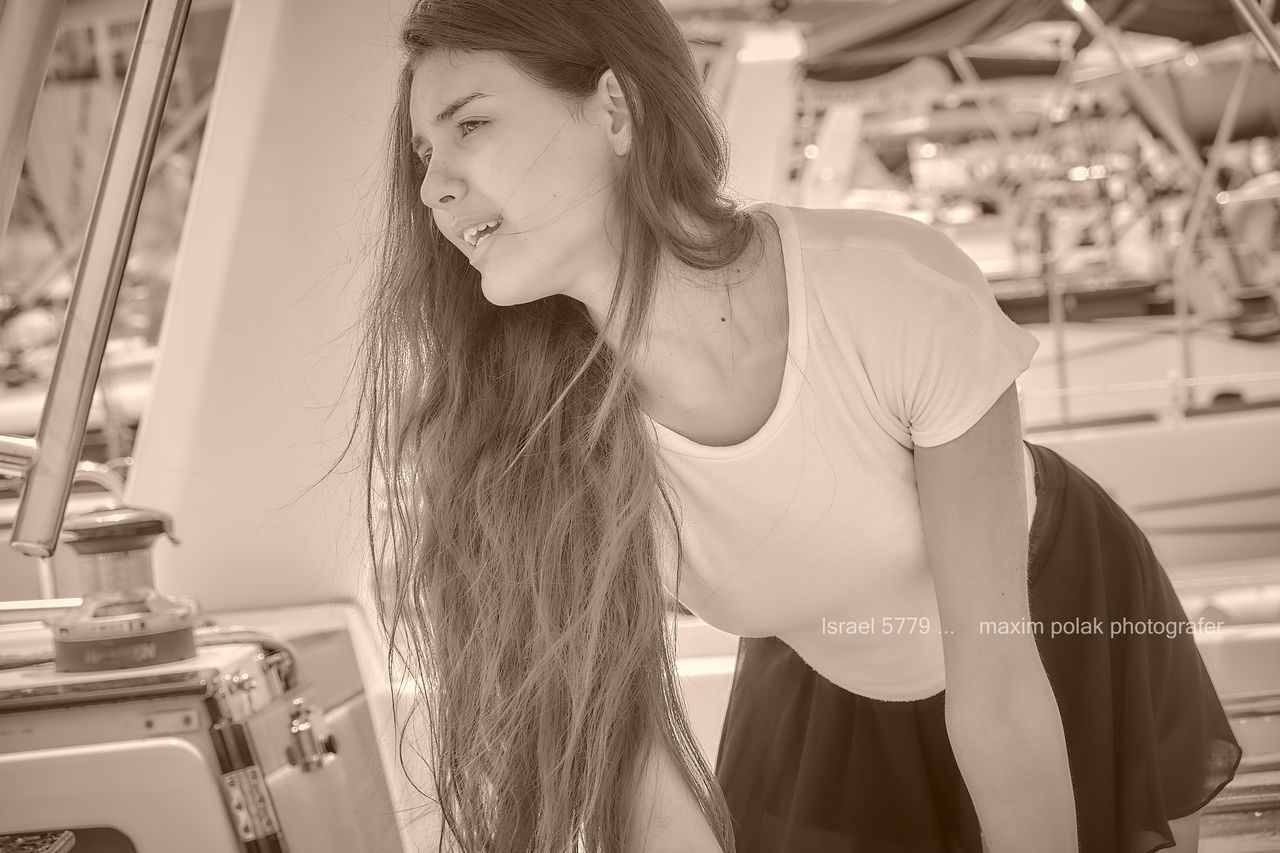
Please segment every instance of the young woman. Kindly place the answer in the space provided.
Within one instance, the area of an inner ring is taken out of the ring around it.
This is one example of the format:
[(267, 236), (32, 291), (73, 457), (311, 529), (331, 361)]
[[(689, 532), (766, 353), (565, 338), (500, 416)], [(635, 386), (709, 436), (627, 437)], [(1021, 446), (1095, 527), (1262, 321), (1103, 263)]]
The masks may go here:
[[(404, 63), (390, 134), (389, 214), (369, 318), (364, 409), (369, 427), (370, 519), (384, 626), (423, 686), (435, 796), (453, 843), (465, 851), (868, 851), (903, 853), (1195, 849), (1196, 813), (1231, 779), (1241, 755), (1190, 634), (1082, 633), (1096, 623), (1186, 620), (1140, 529), (1087, 475), (1052, 451), (1023, 441), (1014, 384), (1038, 343), (1001, 313), (976, 266), (942, 235), (911, 220), (877, 213), (734, 204), (725, 194), (727, 150), (680, 32), (657, 0), (424, 0), (403, 24)], [(716, 777), (700, 754), (683, 713), (666, 618), (675, 596), (712, 624), (743, 636)]]

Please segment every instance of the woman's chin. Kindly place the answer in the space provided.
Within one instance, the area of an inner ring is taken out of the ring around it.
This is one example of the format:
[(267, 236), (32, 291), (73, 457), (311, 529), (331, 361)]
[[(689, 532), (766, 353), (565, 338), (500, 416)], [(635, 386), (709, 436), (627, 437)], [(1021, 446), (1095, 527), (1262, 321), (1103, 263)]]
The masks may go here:
[(486, 300), (491, 304), (498, 307), (504, 307), (522, 304), (532, 301), (535, 297), (530, 295), (530, 289), (522, 282), (506, 280), (489, 274), (481, 273), (481, 289)]

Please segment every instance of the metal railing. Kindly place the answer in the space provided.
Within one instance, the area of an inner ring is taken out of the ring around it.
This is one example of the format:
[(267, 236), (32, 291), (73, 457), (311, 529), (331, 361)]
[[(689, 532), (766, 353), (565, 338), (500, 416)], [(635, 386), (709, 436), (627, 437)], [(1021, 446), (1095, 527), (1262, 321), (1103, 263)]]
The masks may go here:
[(54, 42), (65, 0), (8, 0), (0, 4), (0, 77), (6, 82), (0, 89), (0, 238), (4, 234), (11, 212), (18, 183), (25, 159), (26, 143)]
[[(12, 548), (30, 556), (49, 557), (56, 547), (84, 439), (88, 417), (143, 194), (189, 10), (192, 0), (148, 0), (144, 9), (80, 261), (37, 438), (0, 436), (0, 475), (24, 476), (25, 482), (11, 539)], [(1, 129), (6, 152), (17, 147), (20, 164), (31, 117), (16, 117)], [(44, 67), (53, 39), (18, 47), (27, 67)], [(43, 57), (38, 63), (30, 57), (43, 49)]]
[[(1196, 388), (1218, 388), (1224, 391), (1238, 391), (1251, 384), (1274, 383), (1280, 388), (1280, 371), (1196, 377), (1184, 377), (1175, 369), (1169, 369), (1166, 379), (1127, 382), (1088, 386), (1074, 386), (1040, 389), (1018, 389), (1019, 400), (1046, 399), (1059, 399), (1062, 404), (1059, 421), (1028, 423), (1028, 431), (1039, 432), (1070, 429), (1119, 420), (1144, 420), (1174, 423), (1206, 411), (1280, 407), (1280, 390), (1270, 397), (1251, 399), (1244, 397), (1239, 401), (1207, 407), (1194, 405), (1193, 393)], [(1067, 401), (1091, 397), (1131, 393), (1144, 391), (1168, 391), (1167, 401), (1163, 406), (1101, 415), (1084, 420), (1071, 418)]]

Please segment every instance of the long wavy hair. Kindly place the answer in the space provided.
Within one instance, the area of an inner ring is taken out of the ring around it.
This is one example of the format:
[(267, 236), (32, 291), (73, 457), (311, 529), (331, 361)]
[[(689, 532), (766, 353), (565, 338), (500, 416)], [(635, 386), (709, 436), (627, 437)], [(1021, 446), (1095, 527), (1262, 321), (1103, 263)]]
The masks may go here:
[[(719, 787), (690, 730), (676, 673), (674, 637), (667, 627), (675, 592), (664, 585), (661, 542), (674, 543), (677, 579), (680, 563), (675, 511), (658, 465), (652, 426), (643, 419), (630, 366), (645, 326), (665, 258), (698, 270), (718, 270), (741, 258), (755, 241), (756, 227), (726, 191), (727, 144), (682, 34), (658, 0), (421, 0), (407, 17), (400, 38), (405, 57), (389, 131), (386, 207), (359, 368), (363, 370), (355, 436), (367, 450), (367, 518), (378, 619), (397, 663), (405, 666), (418, 687), (414, 711), (425, 709), (430, 770), (443, 824), (463, 851), (620, 852), (636, 828), (631, 821), (641, 775), (656, 748), (667, 749), (725, 851), (735, 850), (729, 814)], [(624, 223), (619, 268), (605, 326), (622, 325), (616, 354), (578, 301), (559, 294), (509, 308), (491, 305), (466, 257), (441, 234), (419, 196), (422, 168), (412, 150), (408, 100), (416, 62), (435, 50), (499, 52), (535, 82), (580, 104), (608, 68), (616, 73), (633, 117), (632, 145), (614, 186)]]

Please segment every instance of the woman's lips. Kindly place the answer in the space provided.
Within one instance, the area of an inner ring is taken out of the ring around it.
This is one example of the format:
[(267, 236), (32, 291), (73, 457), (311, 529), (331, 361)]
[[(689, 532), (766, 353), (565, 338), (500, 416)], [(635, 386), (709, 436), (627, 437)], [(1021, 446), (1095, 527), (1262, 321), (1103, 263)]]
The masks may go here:
[(488, 232), (482, 236), (470, 255), (470, 259), (473, 263), (486, 249), (489, 244), (493, 241), (493, 237), (501, 230), (501, 226)]

